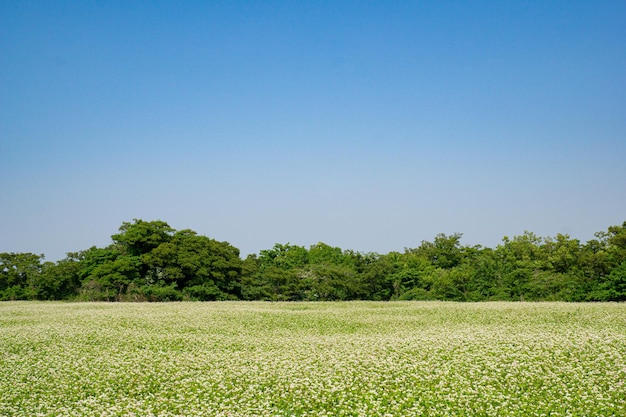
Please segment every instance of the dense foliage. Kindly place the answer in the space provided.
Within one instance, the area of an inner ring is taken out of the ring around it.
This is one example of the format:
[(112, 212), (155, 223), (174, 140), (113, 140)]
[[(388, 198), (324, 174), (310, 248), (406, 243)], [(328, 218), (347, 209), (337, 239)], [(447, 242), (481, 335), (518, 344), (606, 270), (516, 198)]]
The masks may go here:
[(584, 243), (567, 235), (543, 238), (529, 232), (510, 238), (506, 236), (496, 248), (461, 245), (461, 234), (438, 234), (432, 242), (424, 240), (418, 247), (385, 254), (355, 252), (319, 243), (309, 247), (281, 244), (242, 259), (238, 249), (227, 242), (220, 242), (187, 229), (178, 231), (162, 221), (136, 220), (122, 224), (118, 233), (112, 236), (112, 244), (104, 248), (94, 247), (69, 255), (56, 263), (44, 262), (44, 256), (30, 253), (0, 253), (0, 300), (39, 299), (113, 301), (238, 300), (307, 301), (320, 300), (444, 300), (467, 301), (500, 300), (626, 301), (626, 223), (595, 234), (596, 238)]

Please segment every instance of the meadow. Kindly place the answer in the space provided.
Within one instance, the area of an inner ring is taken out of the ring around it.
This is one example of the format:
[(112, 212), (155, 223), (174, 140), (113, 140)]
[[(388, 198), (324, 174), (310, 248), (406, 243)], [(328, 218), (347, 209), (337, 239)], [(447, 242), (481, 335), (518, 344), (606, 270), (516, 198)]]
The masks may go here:
[(571, 303), (326, 302), (314, 303), (217, 302), (211, 303), (104, 303), (0, 302), (0, 416), (439, 416), (626, 416), (626, 304), (610, 303), (579, 304)]

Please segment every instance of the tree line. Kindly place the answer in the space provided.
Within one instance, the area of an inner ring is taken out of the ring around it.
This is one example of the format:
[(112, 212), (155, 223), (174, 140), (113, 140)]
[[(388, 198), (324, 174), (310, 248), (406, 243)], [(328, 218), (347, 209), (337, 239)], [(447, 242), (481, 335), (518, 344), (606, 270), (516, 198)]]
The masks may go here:
[(419, 246), (385, 254), (355, 252), (320, 243), (307, 247), (280, 243), (242, 259), (239, 250), (227, 242), (220, 242), (187, 229), (175, 230), (165, 222), (136, 219), (122, 224), (109, 246), (102, 248), (94, 247), (74, 253), (57, 262), (44, 262), (44, 256), (31, 253), (0, 253), (0, 300), (148, 301), (221, 300), (313, 301), (320, 300), (364, 300), (543, 301), (626, 301), (626, 223), (595, 234), (595, 238), (584, 243), (565, 234), (543, 238), (529, 232), (510, 238), (505, 236), (495, 248), (462, 245), (461, 234), (439, 234), (431, 241), (422, 241)]

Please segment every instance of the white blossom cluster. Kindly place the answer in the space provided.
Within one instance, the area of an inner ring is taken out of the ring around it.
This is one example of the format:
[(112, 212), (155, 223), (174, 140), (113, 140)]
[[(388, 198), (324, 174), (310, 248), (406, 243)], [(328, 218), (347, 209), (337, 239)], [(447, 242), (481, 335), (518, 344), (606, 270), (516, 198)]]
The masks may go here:
[(622, 304), (384, 302), (309, 303), (256, 303), (237, 302), (140, 304), (7, 302), (0, 304), (0, 416), (385, 416), (626, 416), (626, 305)]

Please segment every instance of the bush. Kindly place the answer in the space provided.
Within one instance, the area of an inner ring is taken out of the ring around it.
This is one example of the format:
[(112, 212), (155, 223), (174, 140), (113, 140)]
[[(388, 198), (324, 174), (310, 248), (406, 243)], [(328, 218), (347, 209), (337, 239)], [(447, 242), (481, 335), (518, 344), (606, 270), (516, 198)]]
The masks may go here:
[(432, 300), (436, 299), (430, 294), (430, 292), (422, 288), (417, 287), (412, 289), (400, 295), (399, 300)]
[(193, 301), (208, 301), (225, 300), (229, 298), (228, 295), (222, 292), (214, 285), (203, 284), (205, 285), (197, 285), (189, 287), (184, 288), (183, 292), (186, 299)]

